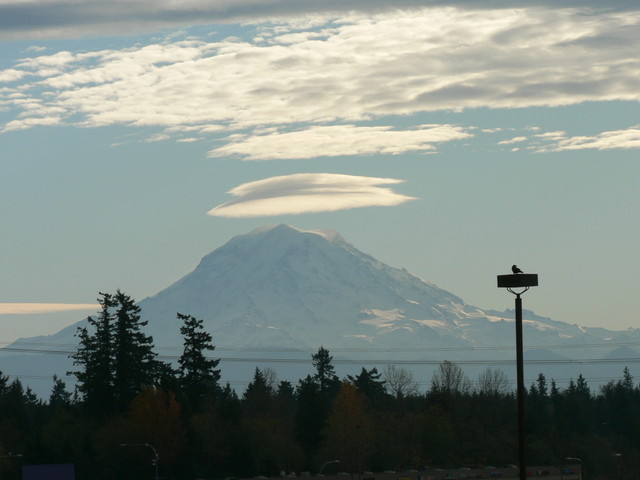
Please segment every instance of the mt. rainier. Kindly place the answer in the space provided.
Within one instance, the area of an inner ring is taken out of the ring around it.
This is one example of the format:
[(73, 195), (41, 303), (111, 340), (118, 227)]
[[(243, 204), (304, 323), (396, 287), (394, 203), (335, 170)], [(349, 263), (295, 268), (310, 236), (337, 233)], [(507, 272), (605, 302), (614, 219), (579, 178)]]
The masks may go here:
[[(292, 356), (294, 350), (302, 353), (295, 358), (306, 358), (321, 345), (336, 353), (336, 358), (357, 360), (361, 358), (380, 364), (392, 357), (390, 361), (466, 360), (513, 359), (514, 331), (512, 311), (500, 312), (485, 310), (465, 304), (462, 299), (402, 269), (393, 268), (358, 250), (333, 231), (305, 231), (283, 224), (262, 228), (235, 237), (203, 258), (194, 270), (166, 289), (139, 302), (144, 320), (149, 322), (144, 332), (152, 335), (160, 353), (166, 347), (175, 353), (182, 345), (176, 312), (188, 314), (204, 320), (205, 327), (213, 336), (217, 356), (221, 357), (223, 378), (228, 378), (232, 360), (225, 357), (227, 351), (240, 351), (248, 357), (257, 352), (256, 363), (245, 357), (244, 373), (232, 373), (249, 379), (258, 359), (268, 363), (270, 349), (272, 357)], [(589, 345), (637, 339), (639, 331), (614, 332), (597, 328), (585, 328), (537, 316), (525, 310), (524, 335), (525, 345), (536, 346), (536, 357), (545, 351), (556, 358), (567, 353), (562, 346)], [(67, 345), (75, 343), (76, 323), (51, 336), (20, 340), (12, 346), (25, 342)], [(602, 357), (615, 349), (614, 345), (608, 350), (571, 349), (571, 355), (586, 358)], [(273, 369), (282, 376), (283, 364)], [(39, 368), (51, 369), (43, 359)], [(615, 365), (616, 372), (625, 366)], [(542, 370), (537, 366), (531, 373)]]
[(410, 341), (415, 342), (433, 341), (442, 336), (449, 336), (461, 327), (467, 319), (485, 315), (480, 310), (465, 305), (461, 299), (402, 270), (392, 268), (359, 251), (333, 231), (302, 231), (286, 225), (257, 229), (246, 235), (238, 236), (205, 257), (194, 271), (170, 287), (140, 303), (145, 317), (153, 323), (151, 332), (159, 344), (173, 344), (170, 325), (175, 325), (175, 311), (182, 309), (203, 320), (220, 343), (226, 346), (245, 346), (313, 348), (321, 344), (339, 347), (392, 346)]

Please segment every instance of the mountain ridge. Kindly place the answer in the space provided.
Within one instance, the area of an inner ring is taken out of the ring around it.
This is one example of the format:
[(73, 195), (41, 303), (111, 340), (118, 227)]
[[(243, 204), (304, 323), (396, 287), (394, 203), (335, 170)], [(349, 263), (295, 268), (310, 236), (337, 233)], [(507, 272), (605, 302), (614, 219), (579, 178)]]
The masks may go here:
[[(229, 331), (234, 322), (274, 330), (283, 329), (273, 319), (284, 310), (308, 321), (304, 326), (335, 327), (347, 325), (352, 331), (341, 331), (346, 338), (358, 338), (371, 345), (380, 343), (385, 346), (384, 338), (398, 330), (413, 331), (425, 328), (435, 337), (456, 332), (472, 346), (480, 346), (487, 343), (486, 335), (477, 335), (477, 327), (495, 330), (513, 322), (514, 310), (483, 309), (465, 303), (461, 298), (401, 268), (391, 267), (356, 248), (334, 230), (302, 230), (282, 223), (258, 228), (248, 233), (235, 236), (223, 245), (204, 256), (193, 270), (161, 291), (138, 302), (157, 344), (176, 345), (178, 326), (175, 316), (178, 311), (202, 318), (218, 339), (227, 346), (240, 346), (247, 340), (247, 336), (226, 338), (215, 330)], [(640, 330), (611, 331), (600, 327), (583, 327), (540, 316), (529, 310), (523, 310), (524, 328), (530, 335), (528, 343), (536, 344), (534, 340), (550, 332), (567, 342), (578, 338), (604, 341), (621, 337), (640, 337)], [(74, 324), (53, 335), (38, 338), (69, 337)], [(350, 312), (335, 314), (342, 302), (347, 302)], [(318, 345), (318, 341), (298, 341), (308, 349)], [(295, 329), (296, 325), (292, 318), (277, 320)], [(492, 344), (501, 337), (489, 335)], [(333, 338), (320, 336), (328, 345)], [(508, 344), (512, 344), (512, 332), (508, 331)], [(160, 344), (159, 339), (172, 340)]]
[[(459, 360), (464, 361), (508, 360), (513, 357), (514, 337), (514, 311), (486, 310), (467, 304), (459, 297), (403, 269), (392, 267), (359, 250), (333, 230), (304, 230), (283, 224), (258, 228), (233, 238), (203, 257), (193, 270), (163, 290), (140, 301), (142, 319), (149, 321), (146, 333), (152, 335), (158, 350), (165, 349), (171, 357), (182, 344), (176, 313), (180, 312), (202, 319), (220, 353), (224, 349), (242, 352), (246, 360), (235, 358), (235, 363), (244, 362), (243, 376), (250, 376), (255, 364), (252, 359), (267, 363), (286, 351), (290, 359), (308, 363), (309, 353), (321, 346), (339, 351), (343, 359), (380, 361), (392, 351), (395, 361)], [(602, 358), (616, 348), (615, 342), (638, 342), (640, 331), (633, 329), (620, 332), (568, 324), (524, 310), (524, 342), (533, 351), (541, 349), (567, 359), (564, 349), (571, 348), (572, 358)], [(19, 340), (13, 344), (43, 343), (68, 346), (76, 343), (75, 334), (79, 321), (53, 335)], [(233, 368), (221, 354), (223, 370)], [(277, 354), (264, 353), (270, 348)], [(597, 344), (597, 349), (587, 347)]]

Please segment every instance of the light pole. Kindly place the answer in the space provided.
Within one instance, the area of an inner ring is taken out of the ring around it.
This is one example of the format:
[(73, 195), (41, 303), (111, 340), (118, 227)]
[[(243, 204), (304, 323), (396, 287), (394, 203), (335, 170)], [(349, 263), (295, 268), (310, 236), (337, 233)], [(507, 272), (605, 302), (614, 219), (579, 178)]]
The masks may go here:
[(321, 476), (324, 469), (327, 465), (335, 463), (340, 463), (340, 460), (331, 460), (323, 463), (319, 471), (318, 476)]
[(147, 443), (123, 443), (119, 446), (124, 447), (133, 447), (142, 446), (150, 448), (153, 452), (154, 456), (152, 463), (155, 467), (155, 479), (158, 480), (159, 478), (159, 472), (158, 468), (159, 462), (159, 455), (156, 450), (151, 444)]
[[(497, 275), (497, 284), (499, 288), (505, 288), (516, 296), (515, 301), (516, 346), (517, 364), (517, 389), (518, 423), (519, 465), (519, 476), (520, 480), (526, 480), (525, 437), (525, 398), (526, 392), (524, 384), (523, 338), (522, 327), (522, 302), (521, 295), (527, 291), (531, 286), (538, 286), (538, 278), (537, 274), (523, 274), (515, 265), (511, 268), (515, 273), (508, 275)], [(513, 289), (523, 289), (518, 292)]]

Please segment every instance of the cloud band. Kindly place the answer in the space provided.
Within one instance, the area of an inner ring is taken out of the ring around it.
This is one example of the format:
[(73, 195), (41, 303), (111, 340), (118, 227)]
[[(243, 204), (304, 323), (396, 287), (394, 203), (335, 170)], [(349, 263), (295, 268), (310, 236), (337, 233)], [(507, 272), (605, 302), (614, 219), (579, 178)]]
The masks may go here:
[(99, 305), (95, 304), (77, 304), (55, 303), (0, 303), (0, 315), (11, 314), (11, 315), (51, 313), (69, 311), (96, 309)]
[(415, 198), (397, 193), (388, 188), (383, 188), (378, 185), (403, 183), (399, 179), (368, 177), (325, 173), (303, 173), (269, 178), (240, 185), (228, 192), (238, 198), (218, 206), (209, 211), (209, 215), (219, 217), (257, 217), (334, 211), (369, 206), (395, 206)]

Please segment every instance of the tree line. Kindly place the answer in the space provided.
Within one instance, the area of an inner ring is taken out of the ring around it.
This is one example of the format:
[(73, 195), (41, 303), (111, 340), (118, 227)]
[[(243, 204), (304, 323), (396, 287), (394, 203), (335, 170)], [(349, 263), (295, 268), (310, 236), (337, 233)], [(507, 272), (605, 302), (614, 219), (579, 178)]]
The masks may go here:
[[(391, 365), (382, 370), (362, 368), (357, 374), (337, 377), (330, 352), (322, 347), (310, 358), (315, 372), (295, 382), (280, 380), (272, 369), (256, 367), (252, 379), (243, 392), (236, 392), (228, 383), (222, 386), (212, 335), (204, 330), (203, 321), (184, 313), (177, 313), (184, 348), (175, 366), (158, 359), (151, 336), (146, 335), (140, 309), (130, 296), (118, 290), (115, 294), (100, 293), (100, 311), (77, 330), (78, 346), (73, 357), (77, 387), (70, 393), (62, 379), (54, 376), (51, 393), (47, 401), (37, 398), (30, 389), (0, 373), (0, 478), (18, 478), (21, 464), (74, 463), (78, 479), (132, 479), (153, 478), (155, 467), (163, 478), (176, 479), (272, 476), (306, 471), (322, 473), (375, 471), (516, 464), (517, 454), (517, 400), (506, 375), (499, 369), (486, 369), (473, 384), (457, 363), (442, 361), (426, 392), (420, 392), (409, 370)], [(620, 377), (592, 391), (582, 374), (562, 389), (542, 373), (527, 391), (527, 458), (529, 465), (560, 465), (568, 457), (581, 459), (589, 478), (634, 478), (640, 469), (640, 388), (626, 367)]]

